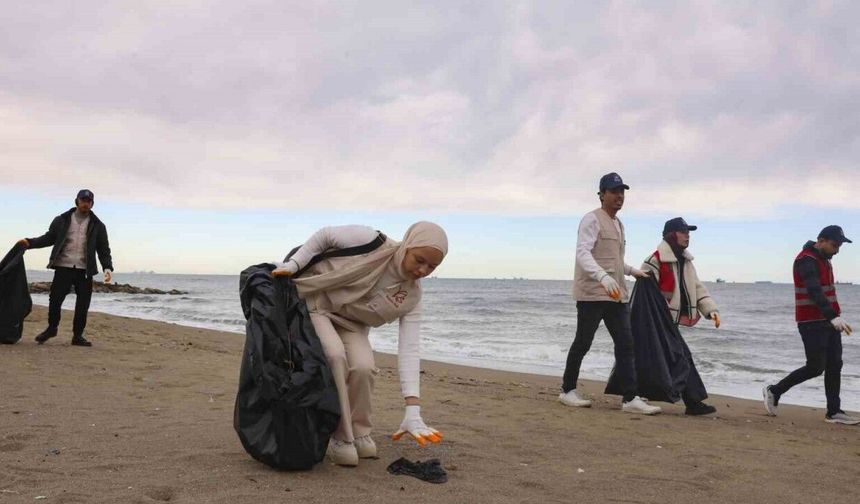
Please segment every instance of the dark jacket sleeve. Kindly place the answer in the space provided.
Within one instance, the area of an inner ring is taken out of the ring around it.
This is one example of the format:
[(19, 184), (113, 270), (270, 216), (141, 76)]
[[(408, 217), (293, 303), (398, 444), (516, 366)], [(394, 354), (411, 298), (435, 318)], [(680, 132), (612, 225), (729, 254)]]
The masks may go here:
[(41, 236), (33, 238), (28, 238), (29, 248), (33, 249), (42, 248), (55, 245), (57, 234), (61, 226), (60, 218), (58, 215), (51, 223), (47, 232)]
[(111, 252), (106, 226), (102, 223), (100, 232), (99, 232), (96, 246), (97, 254), (103, 270), (109, 270), (113, 271), (113, 268)]
[(832, 320), (837, 316), (830, 303), (824, 294), (821, 286), (819, 273), (816, 261), (810, 257), (804, 257), (797, 261), (796, 266), (798, 273), (801, 277), (807, 289), (808, 294), (810, 298), (820, 309), (824, 317), (828, 320)]

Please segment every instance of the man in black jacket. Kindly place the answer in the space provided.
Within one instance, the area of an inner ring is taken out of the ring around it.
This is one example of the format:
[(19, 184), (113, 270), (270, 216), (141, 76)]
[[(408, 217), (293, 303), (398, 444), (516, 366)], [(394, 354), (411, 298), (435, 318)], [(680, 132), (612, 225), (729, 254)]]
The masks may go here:
[(61, 314), (61, 308), (67, 294), (74, 287), (77, 297), (74, 316), (72, 345), (85, 346), (92, 345), (84, 336), (93, 285), (93, 276), (99, 272), (95, 262), (97, 254), (103, 270), (105, 283), (111, 283), (113, 266), (106, 227), (102, 222), (91, 210), (94, 204), (94, 194), (86, 189), (81, 189), (75, 200), (75, 207), (54, 218), (47, 232), (38, 238), (21, 239), (18, 243), (30, 248), (41, 248), (53, 246), (47, 267), (55, 270), (54, 276), (49, 296), (49, 326), (34, 339), (40, 344), (57, 335)]
[(842, 332), (849, 336), (853, 329), (841, 316), (841, 308), (837, 298), (835, 278), (830, 259), (838, 253), (843, 243), (851, 243), (840, 226), (832, 225), (823, 228), (815, 242), (808, 241), (794, 260), (793, 270), (795, 293), (796, 319), (806, 353), (806, 364), (788, 375), (777, 384), (765, 386), (763, 391), (765, 407), (769, 415), (776, 416), (780, 397), (794, 386), (824, 373), (825, 392), (827, 400), (827, 412), (825, 418), (826, 422), (851, 425), (860, 424), (860, 419), (846, 414), (841, 408), (840, 395), (842, 360)]

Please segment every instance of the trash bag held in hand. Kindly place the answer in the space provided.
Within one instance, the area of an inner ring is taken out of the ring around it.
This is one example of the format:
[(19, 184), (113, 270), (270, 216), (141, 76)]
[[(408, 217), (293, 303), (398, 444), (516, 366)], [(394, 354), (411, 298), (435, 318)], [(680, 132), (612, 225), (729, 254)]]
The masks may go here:
[(245, 269), (240, 275), (240, 298), (246, 322), (246, 339), (234, 412), (234, 427), (246, 451), (257, 460), (277, 469), (295, 470), (308, 469), (323, 459), (329, 439), (341, 418), (336, 388), (319, 339), (314, 330), (305, 303), (299, 297), (292, 279), (271, 277), (272, 264), (262, 264)]
[[(656, 401), (675, 402), (679, 400), (684, 392), (688, 398), (700, 401), (707, 398), (704, 386), (693, 363), (690, 351), (672, 318), (666, 301), (660, 292), (655, 278), (643, 278), (636, 281), (631, 298), (630, 314), (638, 385), (637, 395)], [(622, 388), (614, 369), (607, 383), (605, 393), (609, 394), (622, 395)]]
[(26, 249), (23, 245), (16, 244), (0, 262), (0, 344), (13, 344), (20, 340), (23, 332), (24, 320), (32, 310), (32, 300), (30, 294), (23, 257)]

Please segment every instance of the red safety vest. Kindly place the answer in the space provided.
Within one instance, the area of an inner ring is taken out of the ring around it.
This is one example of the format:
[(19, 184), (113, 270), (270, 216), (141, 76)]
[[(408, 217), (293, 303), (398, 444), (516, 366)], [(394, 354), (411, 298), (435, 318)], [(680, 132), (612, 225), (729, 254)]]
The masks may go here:
[[(842, 313), (837, 299), (834, 276), (831, 262), (813, 251), (804, 249), (797, 255), (795, 262), (805, 257), (809, 257), (815, 260), (818, 267), (819, 279), (823, 292), (838, 317)], [(794, 283), (795, 289), (796, 321), (803, 322), (825, 320), (823, 313), (816, 303), (810, 297), (808, 291), (796, 268), (793, 268)]]

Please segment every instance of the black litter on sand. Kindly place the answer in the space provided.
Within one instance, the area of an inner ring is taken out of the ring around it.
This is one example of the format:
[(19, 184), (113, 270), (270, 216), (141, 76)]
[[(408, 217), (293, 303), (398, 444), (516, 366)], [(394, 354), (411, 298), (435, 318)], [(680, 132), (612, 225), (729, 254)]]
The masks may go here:
[(405, 458), (401, 457), (390, 464), (387, 468), (388, 472), (395, 475), (407, 475), (432, 483), (445, 483), (448, 479), (446, 471), (442, 468), (440, 460), (434, 458), (423, 462), (419, 461), (413, 462)]

